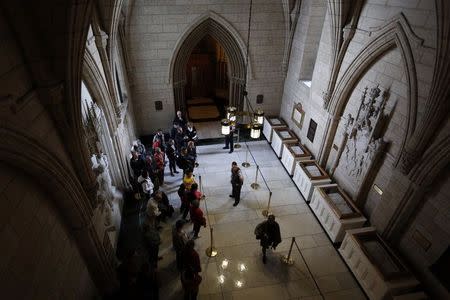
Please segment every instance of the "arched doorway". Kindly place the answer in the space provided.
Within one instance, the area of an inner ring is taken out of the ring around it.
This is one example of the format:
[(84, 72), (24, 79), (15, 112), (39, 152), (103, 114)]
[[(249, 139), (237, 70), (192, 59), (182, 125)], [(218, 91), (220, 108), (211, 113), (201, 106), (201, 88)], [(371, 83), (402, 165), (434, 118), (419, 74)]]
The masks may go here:
[(225, 113), (225, 108), (229, 103), (229, 80), (227, 68), (227, 58), (224, 50), (218, 42), (208, 34), (194, 47), (186, 65), (186, 82), (185, 89), (186, 101), (185, 106), (190, 120), (194, 122), (202, 122), (219, 120)]
[(187, 111), (186, 102), (186, 86), (188, 82), (187, 69), (190, 57), (197, 45), (202, 44), (202, 40), (213, 40), (223, 49), (223, 53), (227, 60), (228, 91), (226, 92), (228, 96), (228, 100), (227, 104), (241, 108), (243, 104), (243, 94), (246, 71), (246, 66), (245, 59), (246, 55), (245, 44), (236, 30), (224, 19), (215, 13), (210, 12), (198, 18), (182, 36), (176, 45), (170, 68), (170, 78), (172, 82), (174, 95), (174, 106), (175, 110)]

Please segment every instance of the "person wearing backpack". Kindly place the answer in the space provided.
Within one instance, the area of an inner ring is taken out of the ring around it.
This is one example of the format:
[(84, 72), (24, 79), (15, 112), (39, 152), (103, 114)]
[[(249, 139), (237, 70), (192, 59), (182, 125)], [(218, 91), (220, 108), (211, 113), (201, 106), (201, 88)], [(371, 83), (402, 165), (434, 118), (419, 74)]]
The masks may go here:
[(275, 221), (275, 217), (273, 214), (269, 214), (268, 219), (265, 221), (257, 225), (254, 231), (256, 239), (260, 240), (260, 244), (262, 248), (263, 258), (262, 258), (264, 265), (267, 259), (266, 254), (267, 249), (270, 247), (275, 250), (278, 244), (282, 242), (279, 224)]

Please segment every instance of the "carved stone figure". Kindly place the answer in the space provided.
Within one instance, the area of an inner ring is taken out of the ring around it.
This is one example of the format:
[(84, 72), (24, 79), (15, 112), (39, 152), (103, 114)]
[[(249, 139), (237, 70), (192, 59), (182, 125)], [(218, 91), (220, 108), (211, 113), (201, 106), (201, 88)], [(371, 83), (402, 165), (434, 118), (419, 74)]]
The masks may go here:
[(97, 198), (100, 209), (105, 215), (105, 225), (111, 225), (111, 221), (113, 209), (113, 202), (114, 198), (113, 189), (111, 178), (108, 166), (108, 161), (106, 155), (100, 151), (95, 155), (94, 154), (95, 162), (93, 168), (97, 175), (98, 189), (97, 194)]

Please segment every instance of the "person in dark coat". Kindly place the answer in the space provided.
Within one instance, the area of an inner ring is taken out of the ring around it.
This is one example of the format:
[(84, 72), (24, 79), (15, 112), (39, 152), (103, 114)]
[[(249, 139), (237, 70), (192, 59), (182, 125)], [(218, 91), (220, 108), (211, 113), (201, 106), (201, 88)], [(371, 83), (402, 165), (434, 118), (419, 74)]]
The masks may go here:
[(256, 238), (260, 240), (260, 244), (262, 248), (263, 258), (263, 263), (266, 264), (266, 252), (269, 247), (272, 247), (273, 250), (275, 250), (278, 244), (281, 243), (281, 236), (279, 224), (275, 220), (275, 215), (270, 214), (267, 220), (257, 225), (254, 231)]
[(196, 142), (198, 140), (197, 131), (194, 125), (190, 122), (187, 123), (186, 131), (186, 135), (188, 139), (188, 143), (190, 141)]
[(171, 139), (175, 139), (175, 136), (178, 130), (178, 126), (179, 127), (177, 123), (173, 123), (173, 126), (170, 131), (170, 137)]
[(237, 165), (237, 162), (236, 165), (233, 165), (231, 171), (231, 177), (232, 193), (230, 197), (234, 198), (235, 202), (234, 202), (233, 206), (237, 206), (239, 204), (240, 200), (241, 191), (243, 183), (243, 177), (240, 169)]
[(173, 139), (170, 139), (166, 147), (166, 153), (169, 163), (169, 167), (171, 176), (174, 176), (174, 173), (178, 174), (179, 173), (176, 168), (176, 163), (177, 155)]
[(191, 220), (193, 224), (193, 233), (194, 231), (193, 239), (196, 239), (200, 237), (199, 234), (198, 236), (201, 226), (206, 227), (206, 220), (204, 216), (203, 215), (203, 211), (200, 209), (199, 204), (200, 204), (198, 200), (194, 200), (191, 204), (190, 213)]
[(194, 240), (188, 240), (184, 248), (182, 256), (183, 264), (183, 268), (180, 279), (181, 279), (182, 285), (185, 292), (184, 297), (185, 300), (193, 300), (197, 299), (198, 289), (199, 285), (203, 278), (198, 274), (201, 272), (201, 268), (199, 256), (197, 252), (194, 248), (195, 244)]
[(187, 191), (183, 182), (182, 185), (181, 183), (177, 192), (180, 198), (181, 203), (180, 208), (180, 214), (182, 214), (182, 219), (185, 220), (190, 209), (190, 204), (187, 195)]
[(176, 114), (175, 119), (174, 117), (173, 123), (176, 124), (184, 130), (185, 129), (187, 124), (186, 120), (183, 115), (181, 111), (177, 111)]
[(196, 147), (194, 141), (189, 141), (187, 144), (187, 149), (188, 159), (189, 159), (194, 162), (194, 166), (197, 166), (196, 162), (197, 160), (197, 156)]
[(182, 269), (183, 265), (182, 261), (182, 257), (183, 251), (189, 239), (188, 239), (187, 235), (183, 229), (184, 224), (185, 225), (186, 221), (184, 220), (177, 220), (172, 230), (172, 241), (173, 247), (176, 252), (176, 262), (177, 268), (180, 272)]
[(176, 150), (179, 152), (180, 152), (183, 147), (186, 147), (186, 141), (184, 132), (182, 127), (178, 127), (177, 131), (174, 138)]
[(181, 273), (180, 278), (184, 292), (184, 300), (196, 300), (197, 298), (198, 293), (199, 289), (199, 286), (202, 280), (202, 278), (199, 274), (194, 272), (190, 269), (184, 269)]
[(232, 124), (230, 127), (230, 133), (227, 135), (225, 135), (225, 147), (224, 145), (223, 149), (230, 149), (229, 152), (230, 153), (232, 153), (234, 150), (234, 134), (235, 128)]
[(144, 161), (137, 151), (133, 151), (131, 152), (132, 156), (130, 160), (130, 166), (133, 172), (134, 179), (137, 180), (137, 179), (141, 174), (141, 173), (145, 168), (145, 163)]
[(182, 148), (179, 156), (177, 160), (177, 164), (179, 168), (183, 170), (183, 178), (184, 176), (188, 170), (193, 170), (195, 165), (195, 161), (192, 160), (191, 157), (188, 156), (187, 150), (186, 148)]
[(151, 268), (157, 268), (157, 264), (158, 260), (162, 259), (162, 256), (159, 256), (159, 247), (161, 243), (161, 240), (160, 235), (158, 231), (155, 227), (148, 224), (144, 224), (143, 227), (143, 236), (144, 244), (148, 254), (148, 262)]

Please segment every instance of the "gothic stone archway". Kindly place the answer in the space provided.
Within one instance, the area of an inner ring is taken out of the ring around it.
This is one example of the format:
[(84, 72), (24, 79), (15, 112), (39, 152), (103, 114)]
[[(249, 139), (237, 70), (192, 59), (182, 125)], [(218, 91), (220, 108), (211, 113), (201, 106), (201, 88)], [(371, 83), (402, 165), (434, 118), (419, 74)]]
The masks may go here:
[(246, 73), (245, 56), (245, 47), (243, 42), (236, 30), (226, 21), (215, 13), (209, 12), (197, 20), (182, 36), (178, 42), (174, 53), (170, 68), (170, 79), (173, 85), (174, 99), (174, 105), (176, 110), (186, 110), (185, 103), (186, 66), (193, 48), (197, 45), (200, 40), (209, 35), (217, 41), (223, 48), (228, 59), (230, 84), (229, 87), (229, 105), (241, 108)]

